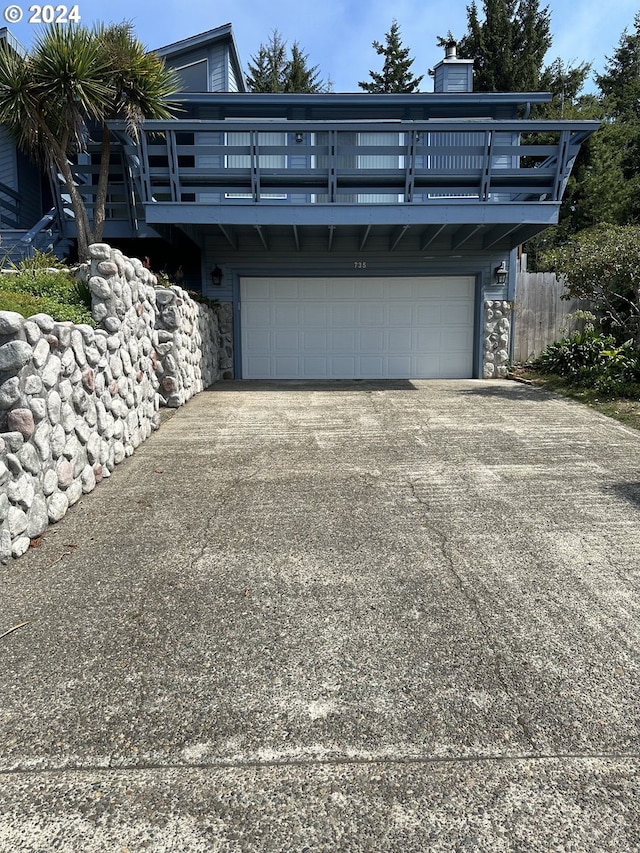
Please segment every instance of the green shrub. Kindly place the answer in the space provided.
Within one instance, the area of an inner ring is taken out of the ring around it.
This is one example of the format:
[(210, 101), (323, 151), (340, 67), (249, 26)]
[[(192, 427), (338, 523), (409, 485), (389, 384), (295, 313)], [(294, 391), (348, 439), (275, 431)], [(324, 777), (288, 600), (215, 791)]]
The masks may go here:
[(630, 340), (618, 347), (613, 336), (595, 333), (589, 326), (584, 332), (574, 334), (548, 346), (535, 362), (536, 369), (545, 374), (554, 374), (564, 379), (571, 384), (592, 389), (604, 395), (621, 395), (638, 393), (636, 386), (640, 381), (640, 359)]
[(19, 270), (29, 270), (36, 271), (53, 268), (62, 270), (67, 268), (63, 261), (60, 260), (53, 252), (49, 251), (44, 252), (35, 249), (33, 256), (23, 258), (18, 264), (10, 262), (10, 267)]
[(46, 313), (58, 321), (69, 321), (94, 325), (91, 313), (91, 297), (87, 285), (77, 280), (63, 267), (57, 272), (48, 269), (57, 259), (41, 253), (34, 258), (23, 261), (15, 268), (16, 272), (0, 274), (0, 310), (16, 311), (26, 317), (39, 313)]

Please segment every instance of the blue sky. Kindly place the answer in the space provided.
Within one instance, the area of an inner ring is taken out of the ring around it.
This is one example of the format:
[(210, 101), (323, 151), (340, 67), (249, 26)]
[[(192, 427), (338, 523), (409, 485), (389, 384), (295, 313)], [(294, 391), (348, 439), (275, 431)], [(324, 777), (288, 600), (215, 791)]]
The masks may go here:
[[(132, 21), (141, 40), (150, 48), (159, 47), (228, 22), (232, 23), (244, 68), (275, 27), (290, 45), (296, 39), (309, 55), (310, 63), (319, 67), (323, 79), (332, 78), (334, 91), (358, 91), (358, 81), (369, 79), (369, 68), (379, 70), (381, 63), (370, 44), (376, 39), (382, 42), (394, 16), (400, 24), (403, 42), (415, 59), (412, 69), (415, 75), (425, 74), (421, 89), (432, 92), (432, 82), (425, 72), (441, 59), (442, 51), (437, 46), (437, 37), (450, 31), (460, 37), (466, 30), (466, 0), (394, 0), (393, 6), (386, 0), (276, 0), (270, 3), (263, 0), (119, 0), (81, 0), (77, 5), (83, 23)], [(552, 21), (553, 43), (548, 62), (559, 56), (570, 62), (590, 61), (596, 71), (603, 71), (606, 56), (611, 56), (624, 29), (633, 29), (634, 16), (640, 9), (640, 0), (579, 0), (548, 0)], [(28, 45), (38, 27), (27, 22), (30, 4), (22, 0), (17, 5), (25, 13), (22, 22), (9, 28), (23, 44)], [(0, 9), (6, 9), (9, 4), (5, 0)]]

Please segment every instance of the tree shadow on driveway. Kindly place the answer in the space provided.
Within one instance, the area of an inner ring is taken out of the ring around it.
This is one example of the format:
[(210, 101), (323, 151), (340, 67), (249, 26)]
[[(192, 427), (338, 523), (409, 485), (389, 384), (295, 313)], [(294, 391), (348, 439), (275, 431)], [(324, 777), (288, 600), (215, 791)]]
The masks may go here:
[(640, 510), (640, 481), (635, 482), (621, 482), (608, 487), (607, 491), (612, 491), (618, 496), (633, 504)]

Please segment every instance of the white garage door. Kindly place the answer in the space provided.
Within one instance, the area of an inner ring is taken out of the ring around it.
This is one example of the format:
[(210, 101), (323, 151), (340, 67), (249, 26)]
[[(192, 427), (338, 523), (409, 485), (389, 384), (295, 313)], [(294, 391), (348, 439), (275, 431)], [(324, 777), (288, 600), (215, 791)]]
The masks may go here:
[(241, 278), (241, 337), (243, 378), (283, 379), (292, 378), (468, 378), (472, 376), (473, 362), (474, 276), (458, 277), (338, 278)]

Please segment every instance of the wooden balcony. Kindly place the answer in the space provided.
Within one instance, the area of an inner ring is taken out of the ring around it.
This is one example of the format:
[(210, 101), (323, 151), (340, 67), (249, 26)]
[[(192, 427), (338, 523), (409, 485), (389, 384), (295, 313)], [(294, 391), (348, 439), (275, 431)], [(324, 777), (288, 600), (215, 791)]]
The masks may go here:
[[(134, 182), (148, 222), (311, 224), (481, 222), (491, 221), (516, 222), (534, 216), (540, 204), (557, 208), (581, 144), (598, 126), (597, 122), (461, 120), (328, 122), (324, 121), (232, 120), (146, 121), (138, 145), (128, 138), (122, 126), (113, 125), (122, 139)], [(539, 215), (548, 225), (549, 209)]]

